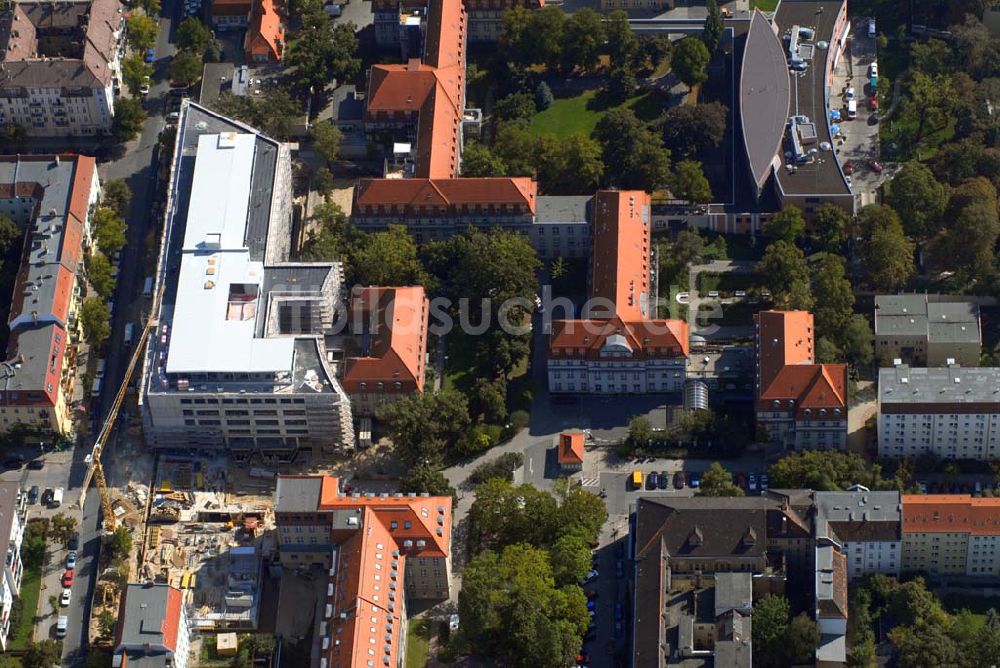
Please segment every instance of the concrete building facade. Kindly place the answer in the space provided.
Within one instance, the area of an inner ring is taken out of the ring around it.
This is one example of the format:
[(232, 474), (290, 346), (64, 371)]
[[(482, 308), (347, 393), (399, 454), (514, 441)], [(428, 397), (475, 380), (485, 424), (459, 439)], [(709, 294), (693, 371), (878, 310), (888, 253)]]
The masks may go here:
[(966, 459), (989, 460), (1000, 457), (1000, 368), (977, 368), (967, 369), (956, 366), (941, 368), (913, 368), (901, 365), (890, 369), (880, 369), (878, 384), (878, 452), (881, 457), (917, 457), (928, 452), (944, 459)]
[(2, 587), (0, 591), (0, 649), (5, 651), (8, 646), (12, 612), (15, 600), (20, 594), (24, 570), (21, 554), (24, 533), (26, 526), (27, 500), (17, 481), (0, 481), (0, 543), (6, 544), (6, 552), (3, 570)]
[(3, 48), (3, 67), (0, 71), (0, 124), (13, 123), (23, 128), (29, 136), (88, 136), (103, 135), (111, 129), (114, 112), (115, 88), (120, 79), (120, 60), (124, 45), (124, 14), (118, 0), (76, 0), (65, 3), (25, 1), (13, 2), (0, 18), (0, 44)]
[(843, 492), (816, 492), (814, 496), (816, 510), (815, 523), (817, 540), (828, 539), (837, 545), (845, 558), (848, 579), (852, 580), (874, 572), (896, 576), (900, 574), (902, 550), (900, 493), (888, 492), (860, 490)]
[(975, 367), (980, 365), (982, 340), (979, 307), (973, 302), (964, 301), (957, 297), (921, 294), (876, 295), (874, 316), (875, 354), (883, 366), (889, 366), (897, 359), (908, 365), (935, 367), (957, 364), (966, 367)]
[(1000, 498), (978, 498), (967, 495), (938, 495), (902, 495), (903, 572), (925, 572), (933, 576), (1000, 577)]

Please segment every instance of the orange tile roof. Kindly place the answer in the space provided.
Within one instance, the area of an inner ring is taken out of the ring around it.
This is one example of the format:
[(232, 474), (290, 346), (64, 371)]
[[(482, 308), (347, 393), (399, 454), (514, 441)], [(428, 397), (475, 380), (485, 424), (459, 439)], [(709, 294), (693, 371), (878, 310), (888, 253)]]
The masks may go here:
[(461, 125), (464, 108), (465, 70), (465, 53), (467, 37), (467, 17), (462, 0), (432, 0), (429, 5), (423, 64), (412, 60), (404, 65), (375, 65), (371, 67), (366, 115), (369, 120), (417, 116), (417, 147), (415, 173), (416, 177), (441, 179), (454, 178), (458, 172)]
[(523, 177), (498, 177), (491, 178), (423, 179), (366, 179), (361, 181), (355, 190), (354, 215), (379, 215), (393, 211), (405, 216), (421, 215), (426, 207), (431, 207), (435, 212), (453, 214), (468, 213), (470, 209), (496, 207), (519, 207), (527, 214), (536, 211), (537, 185), (532, 179)]
[(171, 587), (167, 593), (167, 606), (161, 630), (164, 637), (163, 644), (173, 651), (177, 651), (177, 641), (183, 603), (183, 593), (178, 589)]
[(283, 17), (284, 5), (280, 0), (258, 0), (253, 7), (247, 32), (245, 49), (247, 60), (257, 60), (258, 56), (266, 57), (269, 61), (280, 62), (283, 54), (286, 40), (285, 35), (285, 25)]
[(564, 357), (598, 359), (602, 348), (611, 336), (621, 335), (631, 349), (633, 359), (685, 357), (689, 355), (689, 324), (680, 319), (658, 320), (644, 320), (628, 322), (616, 317), (609, 319), (571, 320), (553, 320), (549, 346), (549, 357)]
[[(352, 320), (363, 322), (366, 334), (371, 337), (369, 354), (361, 357), (347, 357), (342, 384), (347, 393), (376, 391), (376, 383), (383, 382), (384, 393), (423, 391), (425, 372), (424, 363), (429, 313), (429, 304), (422, 286), (409, 287), (378, 287), (356, 288), (352, 300)], [(400, 390), (394, 387), (398, 381), (401, 385)], [(362, 382), (366, 383), (366, 389), (360, 388)]]
[(403, 586), (406, 560), (392, 557), (394, 543), (384, 525), (376, 521), (372, 508), (366, 508), (363, 517), (364, 530), (357, 531), (341, 545), (338, 554), (339, 566), (334, 577), (334, 592), (326, 599), (333, 609), (329, 624), (331, 644), (327, 654), (329, 668), (366, 668), (373, 656), (378, 657), (377, 666), (385, 665), (382, 658), (388, 658), (390, 666), (396, 666), (400, 645), (406, 639), (402, 636)]
[(782, 311), (768, 310), (760, 312), (753, 317), (757, 328), (758, 348), (759, 382), (761, 388), (767, 388), (778, 374), (788, 364), (810, 364), (814, 362), (814, 338), (812, 314), (806, 311)]
[(793, 408), (796, 419), (846, 419), (847, 395), (847, 367), (843, 364), (814, 364), (813, 315), (804, 311), (772, 311), (761, 311), (753, 317), (757, 328), (757, 410), (774, 410), (774, 401), (795, 402), (786, 404), (785, 408)]
[[(608, 316), (616, 314), (627, 320), (641, 320), (647, 317), (650, 286), (650, 219), (650, 194), (640, 191), (599, 191), (595, 196), (593, 204), (593, 238), (591, 260), (591, 298), (609, 300), (614, 309)], [(600, 317), (605, 314), (597, 311), (592, 316)]]
[(557, 458), (559, 464), (582, 464), (584, 460), (584, 434), (581, 432), (564, 432), (559, 435), (558, 440), (559, 441)]
[(982, 498), (969, 495), (930, 494), (932, 495), (902, 495), (902, 533), (966, 533), (978, 536), (987, 536), (1000, 535), (1000, 498)]

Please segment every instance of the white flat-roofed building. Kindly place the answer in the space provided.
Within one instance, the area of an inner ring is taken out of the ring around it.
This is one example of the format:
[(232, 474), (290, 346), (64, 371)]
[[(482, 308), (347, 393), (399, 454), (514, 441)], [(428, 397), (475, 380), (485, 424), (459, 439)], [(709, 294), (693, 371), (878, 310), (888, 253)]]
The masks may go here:
[(335, 304), (342, 298), (343, 270), (339, 263), (292, 263), (291, 159), (288, 146), (270, 139), (249, 128), (186, 101), (180, 119), (155, 302), (160, 309), (146, 358), (144, 416), (153, 445), (160, 448), (220, 448), (270, 459), (290, 459), (301, 449), (339, 449), (353, 443), (350, 403), (338, 380), (344, 355), (335, 335)]
[(881, 457), (915, 457), (930, 452), (940, 458), (990, 460), (1000, 457), (1000, 368), (963, 368), (956, 366), (937, 368), (916, 368), (900, 365), (880, 370), (878, 390), (878, 452)]

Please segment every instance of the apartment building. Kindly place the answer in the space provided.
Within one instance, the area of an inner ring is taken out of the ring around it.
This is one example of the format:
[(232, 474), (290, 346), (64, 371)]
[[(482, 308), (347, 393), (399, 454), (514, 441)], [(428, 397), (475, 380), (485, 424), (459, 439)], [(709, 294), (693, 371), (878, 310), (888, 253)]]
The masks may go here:
[(846, 559), (847, 578), (852, 580), (873, 573), (881, 573), (896, 576), (900, 574), (902, 550), (900, 493), (895, 491), (871, 491), (860, 489), (856, 491), (836, 492), (818, 492), (814, 493), (816, 538), (820, 541), (828, 540), (837, 546)]
[(815, 653), (817, 667), (822, 668), (845, 665), (847, 657), (846, 631), (849, 613), (848, 606), (848, 591), (847, 558), (844, 552), (833, 542), (826, 538), (817, 540), (815, 551), (814, 606), (814, 617), (820, 630), (820, 640)]
[(553, 320), (548, 352), (548, 383), (551, 392), (607, 394), (666, 392), (679, 392), (684, 384), (689, 350), (689, 329), (686, 321), (656, 319), (652, 302), (650, 267), (650, 196), (642, 191), (601, 191), (594, 196), (590, 275), (590, 302), (583, 319)]
[(804, 311), (770, 311), (761, 311), (754, 316), (755, 338), (755, 381), (756, 397), (755, 412), (758, 425), (765, 427), (771, 441), (792, 449), (844, 449), (846, 445), (847, 423), (847, 369), (845, 364), (815, 364), (813, 315)]
[(348, 350), (342, 381), (343, 389), (350, 395), (354, 416), (371, 416), (381, 407), (413, 392), (423, 391), (426, 368), (429, 305), (423, 286), (409, 287), (377, 287), (355, 288), (351, 301), (352, 331), (359, 345), (357, 350)]
[(172, 668), (186, 668), (191, 665), (189, 624), (185, 610), (183, 592), (167, 583), (129, 583), (122, 594), (115, 636), (113, 663), (117, 666), (168, 666)]
[(958, 364), (965, 367), (976, 367), (980, 365), (982, 339), (979, 306), (975, 302), (964, 301), (959, 297), (922, 294), (876, 295), (874, 313), (875, 353), (883, 366), (889, 366), (897, 359), (908, 365), (936, 367)]
[(406, 598), (446, 600), (450, 592), (452, 498), (394, 494), (343, 494), (338, 479), (330, 476), (279, 476), (275, 496), (275, 517), (278, 530), (278, 546), (281, 566), (292, 568), (320, 565), (330, 572), (323, 618), (317, 625), (323, 648), (321, 661), (329, 666), (364, 666), (363, 661), (379, 661), (378, 665), (395, 666), (402, 660), (406, 638)]
[(3, 53), (0, 71), (0, 124), (13, 123), (23, 128), (29, 136), (88, 136), (103, 135), (111, 129), (114, 111), (115, 89), (120, 78), (120, 59), (123, 49), (124, 14), (118, 0), (76, 0), (60, 3), (30, 1), (13, 2), (0, 18), (0, 43)]
[(10, 305), (8, 324), (10, 331), (3, 363), (0, 367), (0, 432), (19, 425), (59, 435), (72, 433), (71, 404), (76, 379), (77, 351), (80, 335), (77, 314), (83, 283), (82, 273), (90, 238), (89, 215), (100, 194), (100, 187), (94, 158), (76, 155), (0, 156), (0, 213), (8, 216), (25, 231), (23, 251)]
[(956, 366), (940, 368), (913, 368), (902, 365), (889, 369), (880, 369), (878, 387), (878, 452), (881, 457), (915, 457), (930, 452), (940, 458), (990, 460), (1000, 456), (1000, 368), (963, 368)]
[[(376, 44), (381, 48), (401, 49), (405, 58), (408, 50), (413, 48), (407, 42), (421, 35), (428, 11), (428, 2), (424, 0), (374, 0), (373, 7)], [(497, 42), (503, 34), (503, 16), (505, 12), (516, 7), (537, 10), (544, 6), (545, 0), (466, 0), (464, 4), (468, 17), (468, 42)], [(449, 0), (457, 3), (461, 0)]]
[(945, 576), (1000, 577), (1000, 498), (978, 498), (967, 495), (902, 495), (903, 572), (923, 571), (933, 576)]
[(24, 570), (21, 555), (21, 550), (26, 522), (27, 503), (26, 495), (22, 493), (19, 482), (13, 481), (0, 481), (0, 541), (6, 543), (6, 555), (3, 572), (2, 587), (0, 591), (0, 649), (6, 652), (11, 624), (11, 615), (15, 598), (19, 598)]
[(350, 401), (340, 382), (345, 357), (334, 322), (335, 305), (343, 296), (343, 267), (338, 263), (302, 263), (293, 261), (292, 236), (291, 160), (288, 146), (185, 100), (179, 123), (157, 279), (156, 323), (145, 359), (143, 409), (145, 432), (154, 448), (225, 449), (238, 457), (256, 456), (268, 460), (289, 460), (302, 450), (321, 448), (329, 452), (351, 446), (354, 440)]

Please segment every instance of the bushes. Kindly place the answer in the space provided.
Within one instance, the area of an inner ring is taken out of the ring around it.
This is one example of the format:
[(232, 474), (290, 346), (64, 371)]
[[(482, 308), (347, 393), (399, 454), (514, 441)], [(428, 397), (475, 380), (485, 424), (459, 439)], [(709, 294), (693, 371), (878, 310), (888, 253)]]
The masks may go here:
[(496, 459), (482, 464), (475, 468), (468, 478), (468, 482), (473, 485), (477, 485), (494, 478), (498, 478), (503, 479), (509, 482), (513, 481), (513, 471), (523, 466), (524, 458), (522, 453), (515, 452), (511, 453), (505, 453)]

